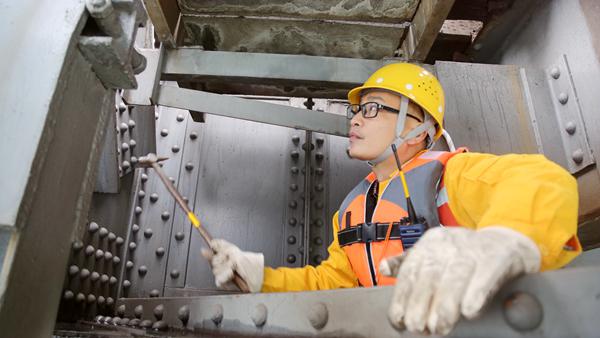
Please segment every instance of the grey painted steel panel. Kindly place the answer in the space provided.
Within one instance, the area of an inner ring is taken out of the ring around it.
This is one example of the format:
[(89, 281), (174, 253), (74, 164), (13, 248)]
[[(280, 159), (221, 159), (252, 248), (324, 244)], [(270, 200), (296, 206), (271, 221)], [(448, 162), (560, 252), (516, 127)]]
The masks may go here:
[(157, 104), (175, 108), (192, 110), (212, 114), (289, 127), (337, 135), (346, 135), (348, 131), (347, 120), (343, 117), (327, 113), (277, 105), (229, 96), (215, 94), (204, 92), (161, 85), (158, 90)]
[[(182, 287), (185, 285), (187, 266), (190, 257), (188, 257), (191, 234), (197, 231), (192, 225), (187, 216), (179, 206), (176, 206), (173, 219), (173, 224), (169, 241), (169, 246), (167, 267), (164, 284), (165, 288), (170, 287)], [(189, 117), (187, 118), (187, 126), (181, 146), (182, 158), (179, 170), (179, 178), (177, 182), (177, 188), (184, 198), (188, 200), (188, 204), (191, 208), (195, 205), (197, 182), (198, 184), (198, 172), (200, 164), (199, 159), (201, 155), (200, 148), (204, 136), (202, 124), (195, 122)], [(189, 111), (172, 109), (171, 111), (178, 112), (176, 119), (180, 119), (184, 116), (189, 116)], [(204, 210), (200, 209), (197, 215), (202, 220)], [(191, 258), (192, 262), (204, 258), (200, 257)], [(172, 198), (169, 196), (164, 196), (164, 198)]]
[[(333, 337), (422, 337), (420, 335), (397, 331), (388, 322), (387, 313), (393, 287), (378, 287), (327, 291), (213, 296), (189, 298), (137, 299), (122, 299), (118, 303), (125, 305), (125, 316), (132, 319), (135, 306), (142, 305), (141, 318), (155, 322), (154, 312), (157, 306), (162, 304), (161, 319), (167, 325), (192, 330), (196, 333), (222, 334), (272, 335), (293, 337), (302, 336)], [(600, 299), (589, 296), (600, 293), (600, 285), (596, 282), (600, 271), (598, 266), (567, 269), (528, 275), (510, 283), (501, 290), (479, 319), (469, 321), (462, 319), (450, 336), (455, 337), (567, 337), (575, 336), (586, 337), (596, 336), (600, 326), (596, 316), (600, 308)], [(542, 315), (541, 323), (532, 329), (521, 332), (513, 329), (507, 317), (527, 317), (536, 312)], [(259, 306), (266, 310), (266, 323), (259, 327), (253, 323)], [(524, 304), (518, 301), (524, 298), (523, 293), (530, 295), (540, 304)], [(178, 317), (186, 310), (189, 318), (184, 324)], [(314, 315), (318, 305), (325, 314), (325, 318)], [(324, 326), (315, 329), (314, 324), (318, 319)], [(521, 297), (511, 298), (519, 293)]]
[[(3, 335), (9, 337), (47, 337), (51, 332), (56, 319), (64, 275), (70, 250), (72, 234), (80, 227), (84, 226), (96, 179), (97, 165), (109, 115), (114, 111), (114, 91), (107, 91), (91, 70), (90, 66), (73, 45), (63, 45), (56, 33), (61, 31), (73, 20), (77, 21), (82, 15), (73, 4), (67, 5), (53, 3), (47, 7), (36, 2), (34, 8), (45, 17), (60, 20), (60, 24), (40, 18), (35, 24), (37, 32), (52, 32), (52, 37), (46, 41), (43, 35), (36, 36), (41, 39), (26, 40), (41, 43), (27, 50), (39, 58), (39, 48), (47, 48), (53, 58), (60, 54), (64, 57), (59, 62), (63, 67), (57, 81), (51, 81), (46, 75), (55, 76), (52, 65), (53, 61), (41, 63), (37, 61), (27, 65), (28, 69), (39, 70), (38, 64), (48, 68), (32, 77), (26, 76), (20, 79), (34, 79), (44, 86), (52, 86), (52, 92), (48, 93), (42, 88), (35, 94), (48, 105), (38, 111), (14, 110), (14, 117), (26, 118), (29, 122), (16, 124), (14, 119), (6, 119), (2, 125), (29, 136), (22, 144), (40, 146), (35, 157), (35, 170), (21, 169), (29, 177), (28, 188), (23, 198), (28, 207), (21, 209), (17, 218), (18, 230), (10, 271), (4, 266), (3, 273), (8, 273), (0, 311), (0, 325)], [(24, 157), (14, 163), (29, 167), (26, 148), (16, 147)], [(40, 122), (44, 129), (41, 138), (32, 136)], [(6, 194), (12, 199), (19, 199), (20, 193), (6, 190)], [(44, 43), (57, 41), (57, 46), (48, 47)], [(28, 318), (35, 318), (36, 324), (32, 325)], [(65, 33), (65, 37), (71, 37), (71, 33)], [(7, 153), (6, 161), (12, 161)], [(23, 101), (40, 102), (32, 99)]]
[[(2, 13), (4, 18), (22, 18), (17, 20), (0, 20), (0, 42), (2, 46), (12, 46), (3, 50), (0, 65), (0, 74), (4, 74), (0, 91), (0, 134), (3, 140), (0, 144), (0, 154), (7, 165), (3, 166), (2, 175), (11, 179), (2, 181), (0, 187), (3, 192), (0, 196), (0, 226), (15, 226), (20, 207), (25, 214), (29, 211), (26, 203), (22, 204), (26, 189), (32, 190), (34, 184), (28, 185), (30, 174), (36, 178), (41, 164), (34, 161), (38, 151), (44, 152), (44, 147), (38, 148), (40, 140), (48, 138), (43, 136), (49, 106), (55, 94), (65, 58), (73, 36), (82, 27), (80, 20), (85, 10), (84, 1), (72, 1), (63, 3), (59, 6), (51, 2), (44, 3), (34, 0), (13, 2), (7, 1), (2, 3)], [(35, 38), (23, 39), (23, 35), (14, 32), (24, 33), (35, 30)], [(23, 96), (23, 88), (27, 88), (29, 94), (26, 100)], [(44, 62), (40, 62), (40, 51), (44, 51)]]
[(456, 146), (468, 146), (471, 151), (500, 154), (511, 153), (533, 153), (537, 152), (537, 147), (527, 105), (524, 96), (520, 76), (519, 68), (515, 66), (505, 66), (444, 62), (436, 62), (436, 69), (437, 75), (445, 90), (446, 103), (445, 126), (452, 137)]
[(109, 193), (118, 193), (120, 184), (120, 180), (117, 148), (117, 136), (116, 131), (117, 127), (115, 114), (110, 114), (110, 119), (107, 126), (107, 130), (104, 137), (104, 142), (98, 167), (98, 171), (96, 179), (96, 186), (94, 192)]
[[(597, 113), (600, 102), (597, 87), (597, 82), (600, 77), (600, 66), (599, 57), (594, 47), (593, 40), (596, 32), (590, 32), (587, 20), (593, 20), (597, 18), (598, 10), (583, 12), (580, 1), (553, 0), (551, 1), (539, 1), (531, 16), (523, 17), (523, 22), (511, 34), (506, 40), (502, 48), (498, 48), (495, 56), (490, 61), (506, 64), (514, 64), (531, 69), (544, 69), (552, 67), (558, 58), (564, 54), (568, 60), (574, 86), (577, 92), (578, 102), (581, 107), (583, 122), (588, 132), (588, 139), (593, 153), (600, 154), (600, 134), (595, 131), (600, 130), (600, 117)], [(580, 194), (580, 214), (586, 218), (597, 215), (600, 210), (597, 197), (600, 190), (600, 171), (597, 167), (577, 175)]]
[[(265, 257), (265, 264), (271, 266), (283, 265), (282, 258), (284, 238), (285, 211), (287, 207), (285, 182), (288, 182), (289, 170), (285, 164), (289, 154), (288, 145), (291, 129), (261, 124), (211, 115), (207, 115), (205, 123), (200, 125), (202, 130), (199, 164), (199, 175), (194, 210), (202, 223), (214, 238), (223, 238), (239, 246), (243, 250), (262, 252)], [(191, 237), (186, 282), (186, 288), (215, 289), (212, 274), (206, 261), (201, 257), (200, 249), (206, 245), (195, 230)]]
[[(135, 223), (130, 226), (131, 232), (127, 260), (133, 262), (134, 266), (126, 271), (126, 277), (131, 283), (129, 290), (124, 294), (128, 297), (136, 297), (157, 296), (162, 293), (164, 285), (168, 257), (166, 252), (169, 248), (175, 203), (165, 187), (153, 170), (149, 169), (145, 172), (149, 179), (141, 187), (142, 192), (138, 191), (139, 196), (138, 203), (134, 208), (141, 208), (136, 211)], [(161, 106), (158, 113), (156, 133), (157, 155), (169, 157), (167, 161), (163, 161), (163, 169), (167, 176), (172, 177), (176, 186), (179, 179), (179, 172), (182, 156), (181, 148), (185, 135), (186, 126), (189, 119), (189, 114), (184, 115), (181, 121), (176, 117), (182, 113), (178, 110)], [(155, 201), (151, 200), (152, 194), (157, 194), (159, 198)]]

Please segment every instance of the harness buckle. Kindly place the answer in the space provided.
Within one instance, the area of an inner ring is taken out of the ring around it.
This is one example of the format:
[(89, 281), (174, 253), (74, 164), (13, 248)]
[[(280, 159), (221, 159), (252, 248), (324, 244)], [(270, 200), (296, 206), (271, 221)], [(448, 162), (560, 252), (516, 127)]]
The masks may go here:
[(361, 224), (361, 229), (360, 234), (359, 232), (360, 237), (359, 241), (366, 243), (368, 243), (373, 242), (377, 240), (377, 223), (373, 223), (369, 222), (370, 223), (365, 223)]

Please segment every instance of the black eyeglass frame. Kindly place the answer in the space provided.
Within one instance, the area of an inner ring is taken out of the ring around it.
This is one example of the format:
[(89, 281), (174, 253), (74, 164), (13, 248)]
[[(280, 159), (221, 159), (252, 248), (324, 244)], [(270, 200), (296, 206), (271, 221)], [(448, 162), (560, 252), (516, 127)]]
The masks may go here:
[[(378, 114), (381, 109), (386, 110), (393, 113), (399, 114), (400, 112), (399, 110), (376, 102), (366, 102), (362, 104), (351, 104), (347, 105), (346, 112), (346, 116), (349, 120), (353, 118), (356, 114), (361, 113), (363, 117), (368, 119), (377, 117)], [(372, 116), (366, 116), (365, 113), (366, 112), (365, 105), (372, 105), (375, 104), (377, 108), (376, 113)], [(411, 117), (421, 123), (424, 122), (419, 118), (411, 114), (407, 113), (407, 117)], [(357, 107), (361, 110), (353, 111), (352, 109), (353, 107)]]

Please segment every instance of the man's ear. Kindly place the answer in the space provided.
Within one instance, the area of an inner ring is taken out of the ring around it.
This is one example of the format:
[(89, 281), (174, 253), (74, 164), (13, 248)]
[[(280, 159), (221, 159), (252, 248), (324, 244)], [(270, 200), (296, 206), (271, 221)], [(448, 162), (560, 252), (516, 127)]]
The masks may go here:
[(407, 144), (412, 145), (417, 145), (422, 143), (427, 137), (427, 131), (424, 131), (415, 137), (406, 141)]

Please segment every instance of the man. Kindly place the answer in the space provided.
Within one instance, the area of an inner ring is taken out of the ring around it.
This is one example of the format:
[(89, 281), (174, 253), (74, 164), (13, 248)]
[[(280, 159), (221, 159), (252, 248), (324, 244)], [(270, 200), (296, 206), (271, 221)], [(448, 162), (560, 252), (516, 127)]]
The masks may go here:
[[(329, 247), (329, 258), (316, 267), (265, 269), (262, 254), (244, 252), (231, 243), (218, 239), (210, 243), (213, 251), (204, 253), (211, 261), (217, 286), (223, 286), (231, 280), (235, 270), (248, 284), (252, 292), (316, 290), (361, 286), (396, 285), (390, 307), (389, 318), (393, 325), (415, 332), (448, 334), (462, 314), (469, 319), (477, 316), (487, 302), (506, 281), (518, 275), (562, 267), (580, 253), (581, 248), (576, 235), (578, 198), (576, 182), (566, 171), (539, 155), (496, 155), (466, 152), (465, 148), (452, 152), (436, 152), (428, 150), (443, 132), (444, 92), (437, 79), (423, 68), (407, 63), (386, 65), (377, 71), (361, 86), (350, 91), (348, 113), (351, 120), (348, 154), (352, 158), (369, 162), (373, 172), (350, 192), (333, 218), (333, 241)], [(406, 198), (409, 193), (420, 224), (426, 223), (429, 229), (418, 239), (402, 233), (408, 215)], [(395, 146), (403, 172), (399, 172), (391, 145)], [(402, 183), (405, 173), (408, 190)]]

